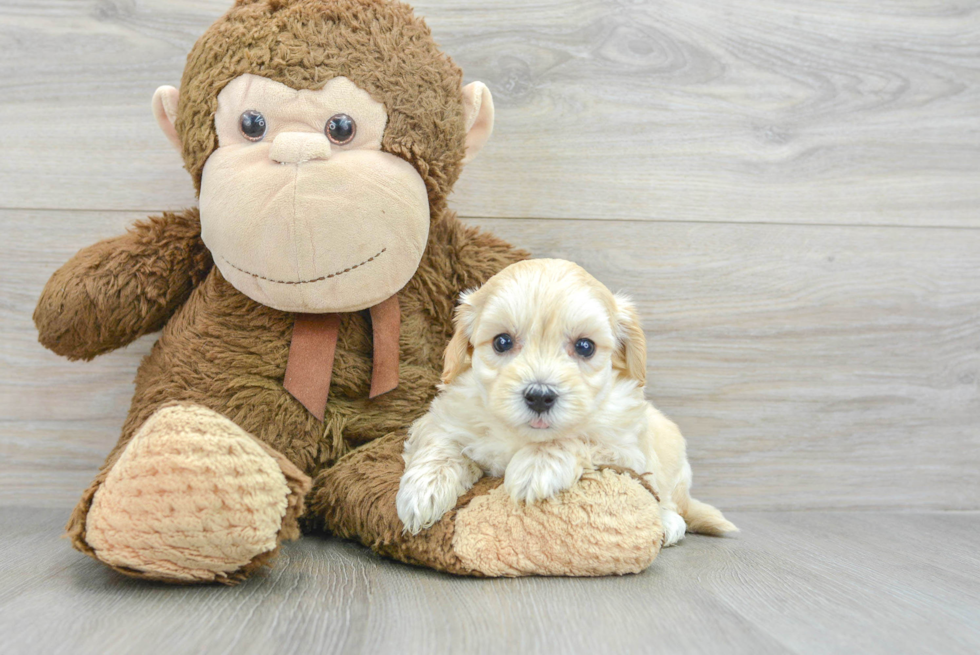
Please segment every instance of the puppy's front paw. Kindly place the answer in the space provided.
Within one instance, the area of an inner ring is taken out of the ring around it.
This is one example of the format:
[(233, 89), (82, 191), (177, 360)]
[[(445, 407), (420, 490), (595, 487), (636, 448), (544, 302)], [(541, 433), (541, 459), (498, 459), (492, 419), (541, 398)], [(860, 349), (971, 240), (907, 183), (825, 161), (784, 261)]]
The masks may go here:
[(414, 535), (438, 522), (446, 512), (454, 507), (460, 495), (466, 490), (458, 478), (445, 470), (437, 473), (428, 473), (409, 469), (402, 477), (396, 497), (396, 505), (397, 513), (405, 527), (405, 531)]
[(549, 498), (570, 487), (581, 477), (582, 469), (575, 455), (559, 448), (539, 445), (533, 445), (521, 449), (513, 456), (506, 469), (504, 477), (504, 488), (515, 501), (531, 503)]

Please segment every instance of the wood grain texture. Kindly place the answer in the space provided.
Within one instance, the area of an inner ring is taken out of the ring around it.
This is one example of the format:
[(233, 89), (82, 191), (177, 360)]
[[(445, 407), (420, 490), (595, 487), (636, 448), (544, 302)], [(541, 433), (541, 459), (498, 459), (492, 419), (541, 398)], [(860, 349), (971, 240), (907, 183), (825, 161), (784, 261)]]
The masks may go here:
[[(273, 569), (237, 587), (175, 587), (130, 580), (71, 550), (58, 536), (67, 511), (0, 508), (0, 628), (6, 653), (131, 653), (136, 652), (289, 653), (489, 653), (768, 653), (889, 654), (936, 652), (958, 655), (980, 650), (980, 585), (975, 544), (980, 535), (978, 513), (742, 513), (731, 516), (744, 530), (737, 538), (718, 539), (694, 536), (663, 552), (645, 573), (621, 578), (482, 580), (457, 578), (381, 560), (363, 548), (337, 540), (308, 538), (287, 545)], [(908, 538), (924, 529), (936, 537), (927, 544)]]
[[(980, 509), (980, 230), (944, 229), (484, 219), (472, 221), (539, 255), (577, 260), (613, 289), (628, 292), (637, 302), (649, 336), (650, 398), (680, 424), (688, 439), (698, 496), (725, 509), (882, 508)], [(29, 316), (48, 275), (78, 248), (120, 230), (139, 214), (0, 210), (0, 232), (5, 236), (0, 264), (0, 369), (0, 504), (65, 506), (75, 501), (114, 442), (130, 401), (134, 373), (153, 336), (90, 363), (70, 363), (41, 348)]]
[(620, 579), (460, 580), (384, 561), (350, 543), (312, 537), (287, 545), (275, 569), (235, 589), (165, 587), (126, 579), (71, 550), (58, 536), (74, 502), (114, 443), (129, 404), (134, 373), (154, 335), (90, 363), (69, 363), (40, 348), (29, 316), (46, 278), (79, 248), (119, 232), (146, 213), (194, 204), (190, 180), (152, 120), (148, 99), (159, 84), (177, 84), (190, 45), (232, 0), (0, 0), (0, 424), (0, 649), (5, 653), (207, 652), (212, 653), (620, 652), (749, 653), (975, 653), (980, 651), (980, 513), (907, 510), (980, 510), (980, 149), (980, 5), (960, 0), (888, 0), (878, 3), (678, 0), (417, 1), (414, 5), (470, 79), (483, 79), (496, 97), (497, 129), (487, 148), (463, 175), (452, 202), (462, 215), (538, 255), (571, 258), (638, 302), (649, 336), (650, 397), (680, 424), (688, 438), (698, 497), (724, 508), (744, 532), (732, 539), (691, 538), (662, 554), (647, 573)]
[[(980, 226), (980, 65), (980, 6), (959, 0), (894, 0), (872, 3), (762, 1), (736, 4), (709, 0), (562, 0), (480, 3), (442, 0), (415, 2), (440, 42), (472, 79), (483, 79), (495, 94), (498, 119), (494, 139), (457, 186), (456, 205), (466, 216), (860, 224)], [(231, 0), (34, 0), (29, 3), (7, 0), (0, 3), (0, 120), (4, 124), (0, 208), (179, 209), (194, 203), (189, 180), (150, 116), (149, 99), (157, 85), (178, 83), (187, 51), (203, 30), (229, 6)]]

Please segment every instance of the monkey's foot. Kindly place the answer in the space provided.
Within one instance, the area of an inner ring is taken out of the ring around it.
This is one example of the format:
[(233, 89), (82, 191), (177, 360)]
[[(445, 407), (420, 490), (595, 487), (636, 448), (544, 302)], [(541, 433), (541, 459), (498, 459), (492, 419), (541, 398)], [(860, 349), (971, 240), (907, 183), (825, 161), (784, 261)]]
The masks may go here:
[(351, 453), (316, 478), (309, 514), (325, 528), (343, 537), (355, 539), (386, 556), (456, 574), (494, 577), (538, 575), (595, 576), (641, 572), (650, 565), (660, 551), (663, 534), (658, 502), (654, 494), (631, 474), (608, 469), (587, 474), (570, 489), (549, 500), (527, 505), (513, 502), (497, 478), (483, 478), (437, 524), (415, 536), (405, 533), (396, 512), (395, 497), (404, 465), (401, 455), (405, 433), (390, 434)]
[(282, 540), (300, 536), (297, 521), (310, 480), (278, 452), (259, 442), (227, 418), (197, 405), (178, 404), (159, 409), (141, 426), (91, 497), (91, 505), (80, 521), (74, 516), (68, 527), (76, 546), (108, 565), (128, 575), (172, 582), (238, 582), (271, 559)]

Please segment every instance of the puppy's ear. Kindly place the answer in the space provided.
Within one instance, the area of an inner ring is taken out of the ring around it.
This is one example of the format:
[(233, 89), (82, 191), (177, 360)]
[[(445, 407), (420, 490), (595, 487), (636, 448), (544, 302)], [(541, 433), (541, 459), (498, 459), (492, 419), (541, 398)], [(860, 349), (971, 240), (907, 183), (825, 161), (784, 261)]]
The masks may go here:
[(472, 289), (460, 295), (460, 303), (456, 309), (454, 317), (455, 331), (453, 336), (448, 345), (444, 355), (444, 366), (441, 381), (447, 385), (451, 383), (470, 366), (470, 356), (471, 346), (470, 342), (475, 314), (475, 310), (470, 301), (473, 293)]
[(627, 376), (638, 381), (641, 386), (646, 384), (646, 359), (647, 353), (645, 335), (635, 306), (629, 298), (621, 294), (615, 294), (616, 310), (616, 330), (619, 347), (614, 360), (614, 366), (624, 371)]

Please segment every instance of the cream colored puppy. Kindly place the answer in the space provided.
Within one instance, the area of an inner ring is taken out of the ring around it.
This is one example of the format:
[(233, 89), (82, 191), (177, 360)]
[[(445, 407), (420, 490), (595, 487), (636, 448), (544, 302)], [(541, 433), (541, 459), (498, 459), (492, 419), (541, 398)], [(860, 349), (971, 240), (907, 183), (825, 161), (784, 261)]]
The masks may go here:
[(715, 535), (738, 529), (715, 508), (690, 498), (691, 470), (686, 457), (685, 441), (676, 425), (645, 400), (646, 342), (636, 311), (627, 297), (615, 295), (578, 265), (563, 260), (537, 259), (510, 265), (477, 290), (463, 294), (456, 315), (456, 331), (446, 351), (441, 390), (427, 414), (411, 425), (404, 452), (406, 466), (397, 495), (397, 512), (408, 532), (415, 533), (436, 523), (482, 475), (503, 476), (505, 488), (516, 502), (545, 500), (577, 483), (583, 472), (604, 465), (622, 466), (644, 474), (659, 494), (666, 547), (682, 539), (686, 529)]

